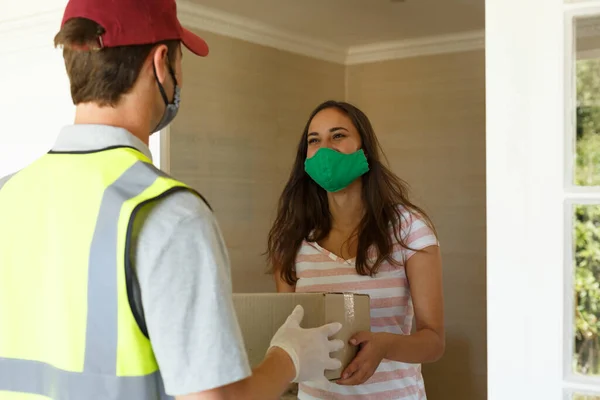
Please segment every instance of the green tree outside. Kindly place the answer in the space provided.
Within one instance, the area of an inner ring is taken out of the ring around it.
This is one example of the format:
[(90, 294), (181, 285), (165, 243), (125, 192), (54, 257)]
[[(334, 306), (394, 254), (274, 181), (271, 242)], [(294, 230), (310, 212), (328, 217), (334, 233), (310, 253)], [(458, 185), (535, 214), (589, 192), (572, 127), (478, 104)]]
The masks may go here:
[[(600, 375), (600, 342), (599, 338), (600, 326), (600, 205), (576, 205), (574, 209), (575, 293), (575, 320), (576, 332), (573, 365), (575, 371), (587, 375)], [(577, 122), (576, 165), (574, 183), (583, 186), (593, 186), (600, 185), (600, 60), (585, 60), (577, 62)]]

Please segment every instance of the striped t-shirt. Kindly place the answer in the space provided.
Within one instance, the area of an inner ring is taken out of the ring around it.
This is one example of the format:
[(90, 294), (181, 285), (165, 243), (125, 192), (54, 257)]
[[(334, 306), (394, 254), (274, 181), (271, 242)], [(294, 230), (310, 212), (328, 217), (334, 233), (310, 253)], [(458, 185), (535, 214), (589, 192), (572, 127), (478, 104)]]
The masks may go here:
[[(394, 258), (401, 266), (384, 263), (375, 277), (357, 275), (354, 260), (344, 260), (313, 242), (304, 241), (297, 255), (295, 267), (297, 277), (296, 292), (351, 292), (371, 295), (371, 332), (387, 332), (406, 335), (411, 333), (414, 311), (404, 264), (416, 252), (403, 249), (397, 244), (394, 248)], [(410, 364), (390, 361), (384, 359), (374, 374), (366, 383), (356, 386), (342, 386), (332, 382), (309, 382), (300, 385), (299, 400), (305, 400), (399, 400), (426, 400), (426, 394), (420, 364)], [(402, 209), (401, 235), (410, 249), (420, 250), (432, 245), (439, 245), (435, 235), (420, 216)]]

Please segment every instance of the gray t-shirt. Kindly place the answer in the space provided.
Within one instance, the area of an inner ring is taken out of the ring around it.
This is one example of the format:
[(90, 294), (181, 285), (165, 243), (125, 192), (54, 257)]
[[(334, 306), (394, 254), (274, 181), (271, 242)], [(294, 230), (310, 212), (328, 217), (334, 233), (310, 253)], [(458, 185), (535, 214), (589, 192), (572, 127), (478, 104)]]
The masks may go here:
[[(137, 215), (134, 223), (131, 260), (136, 273), (147, 330), (163, 377), (167, 393), (174, 396), (198, 392), (226, 385), (250, 376), (251, 372), (232, 302), (232, 289), (229, 259), (219, 227), (212, 212), (199, 197), (189, 192), (179, 191), (145, 206)], [(53, 149), (57, 151), (90, 151), (115, 146), (131, 146), (152, 158), (148, 147), (139, 139), (123, 129), (98, 125), (72, 125), (62, 130)]]

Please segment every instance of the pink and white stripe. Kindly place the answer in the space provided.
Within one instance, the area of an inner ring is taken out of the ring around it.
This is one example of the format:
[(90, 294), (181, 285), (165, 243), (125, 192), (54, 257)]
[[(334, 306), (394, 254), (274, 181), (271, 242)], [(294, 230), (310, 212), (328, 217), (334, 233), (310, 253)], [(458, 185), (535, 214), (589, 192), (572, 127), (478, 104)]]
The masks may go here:
[[(371, 298), (371, 331), (376, 332), (388, 332), (398, 334), (410, 334), (412, 327), (414, 311), (404, 264), (416, 252), (403, 249), (398, 244), (394, 248), (394, 257), (401, 265), (383, 264), (376, 277), (361, 276), (356, 273), (354, 260), (344, 260), (315, 243), (304, 242), (297, 255), (295, 268), (298, 279), (296, 286), (296, 292), (349, 292), (369, 294)], [(420, 365), (383, 360), (375, 373), (365, 384), (357, 386), (343, 386), (330, 382), (311, 382), (300, 385), (299, 400), (427, 400)], [(419, 250), (438, 243), (432, 231), (420, 217), (403, 210), (405, 218), (401, 227), (401, 234), (411, 248)]]

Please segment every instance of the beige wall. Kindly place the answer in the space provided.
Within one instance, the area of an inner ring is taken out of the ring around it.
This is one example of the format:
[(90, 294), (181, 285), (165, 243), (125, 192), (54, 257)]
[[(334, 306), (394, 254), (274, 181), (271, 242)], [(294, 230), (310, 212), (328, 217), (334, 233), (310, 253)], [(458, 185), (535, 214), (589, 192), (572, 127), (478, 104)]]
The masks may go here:
[(443, 259), (446, 308), (447, 350), (443, 359), (436, 364), (423, 366), (429, 399), (481, 400), (486, 398), (486, 285), (485, 248), (486, 244), (485, 185), (485, 85), (484, 51), (423, 57), (348, 67), (348, 100), (362, 109), (369, 116), (394, 171), (411, 185), (416, 202), (428, 211), (439, 232)]
[(171, 128), (171, 174), (198, 189), (205, 196), (215, 211), (231, 256), (234, 292), (274, 291), (272, 279), (264, 274), (266, 239), (275, 211), (276, 204), (292, 164), (296, 146), (307, 118), (314, 107), (326, 98), (344, 98), (344, 66), (313, 59), (217, 35), (201, 32), (212, 48), (209, 57), (202, 59), (185, 52), (183, 64), (184, 74), (181, 109)]
[(446, 305), (447, 351), (442, 361), (424, 368), (429, 400), (481, 400), (486, 398), (485, 221), (485, 96), (484, 55), (482, 51), (417, 58), (345, 67), (213, 34), (204, 34), (211, 46), (210, 58), (202, 59), (186, 54), (184, 58), (185, 78), (181, 110), (171, 129), (172, 174), (192, 185), (204, 194), (215, 210), (231, 256), (235, 292), (274, 291), (271, 278), (263, 274), (266, 236), (275, 213), (276, 202), (286, 180), (300, 135), (309, 113), (317, 104), (329, 98), (349, 100), (364, 110), (371, 119), (394, 171), (412, 185), (415, 201), (429, 212), (439, 231), (443, 255)]

